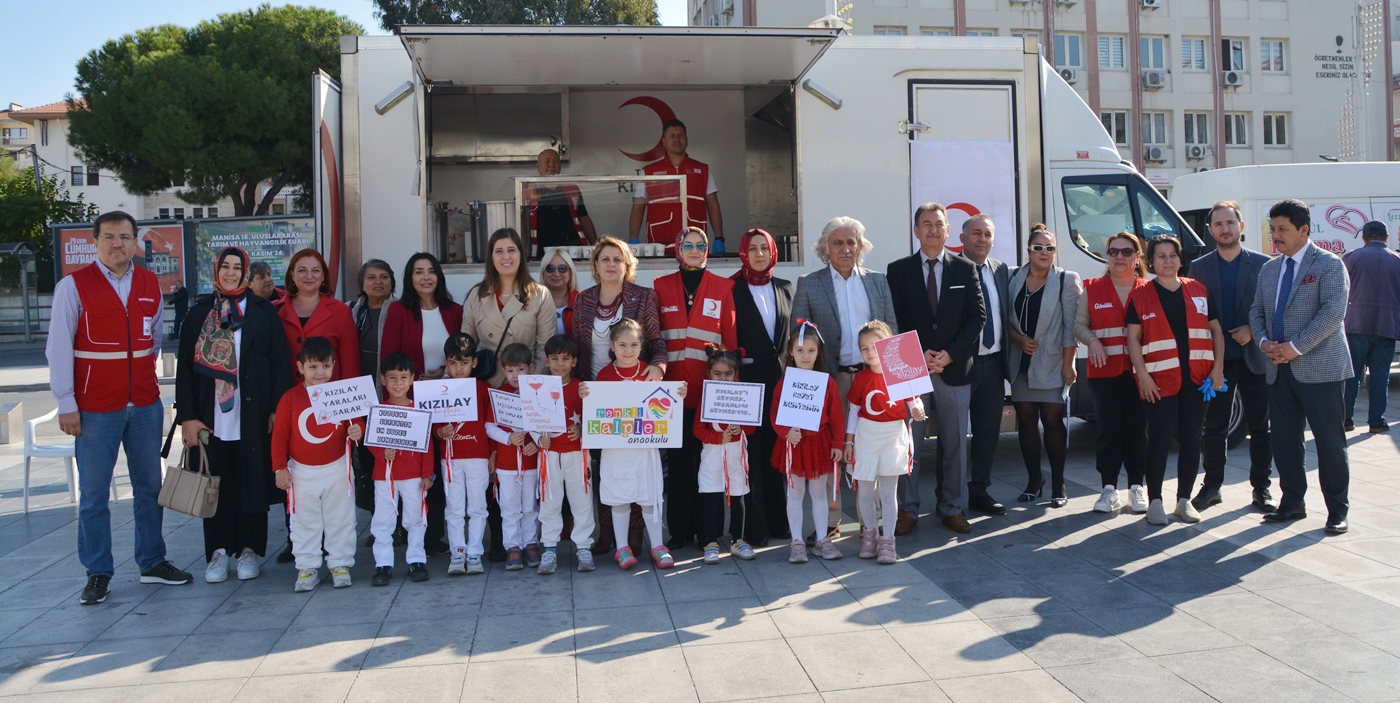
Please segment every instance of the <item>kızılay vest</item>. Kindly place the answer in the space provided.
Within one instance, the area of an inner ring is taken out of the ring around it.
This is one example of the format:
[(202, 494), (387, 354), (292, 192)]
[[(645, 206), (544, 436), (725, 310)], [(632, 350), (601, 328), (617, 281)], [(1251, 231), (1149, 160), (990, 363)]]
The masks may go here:
[[(1155, 286), (1139, 286), (1130, 296), (1142, 325), (1141, 341), (1144, 364), (1163, 397), (1173, 396), (1181, 390), (1180, 356), (1175, 336), (1162, 308)], [(1193, 279), (1180, 278), (1185, 305), (1188, 331), (1188, 351), (1189, 373), (1192, 384), (1199, 385), (1209, 377), (1214, 361), (1213, 339), (1207, 315), (1199, 310), (1193, 299), (1207, 300), (1208, 292), (1205, 286)]]
[[(1091, 331), (1104, 347), (1107, 361), (1103, 367), (1096, 367), (1091, 363), (1087, 365), (1087, 375), (1091, 378), (1116, 378), (1129, 369), (1126, 345), (1125, 308), (1119, 298), (1110, 276), (1086, 280), (1085, 286)], [(1133, 285), (1133, 291), (1148, 283), (1148, 279), (1136, 278)]]
[[(580, 191), (575, 185), (565, 184), (562, 188), (564, 196), (579, 244), (584, 246), (588, 243), (584, 235), (576, 208), (577, 204), (583, 200)], [(532, 201), (528, 207), (530, 232), (538, 233), (538, 195), (532, 192), (527, 199)]]
[[(649, 242), (666, 244), (668, 252), (674, 251), (677, 237), (683, 228), (682, 218), (679, 186), (671, 182), (647, 182), (645, 190), (647, 195), (646, 224)], [(686, 156), (678, 167), (673, 167), (668, 156), (644, 167), (643, 176), (668, 175), (684, 175), (686, 179), (686, 213), (689, 225), (706, 231), (708, 223), (708, 213), (706, 199), (709, 177), (708, 165)]]
[(702, 276), (691, 311), (686, 310), (684, 284), (678, 272), (655, 279), (654, 286), (660, 304), (660, 323), (667, 348), (667, 367), (665, 381), (687, 381), (688, 387), (685, 403), (686, 408), (698, 407), (708, 360), (705, 350), (707, 344), (719, 345), (731, 351), (737, 348), (736, 316), (733, 298), (733, 281), (708, 272)]
[(158, 280), (151, 272), (133, 265), (132, 286), (125, 307), (97, 262), (93, 262), (71, 274), (81, 302), (81, 314), (76, 328), (73, 347), (75, 395), (80, 410), (86, 412), (112, 412), (124, 408), (129, 404), (142, 407), (159, 402), (159, 393), (155, 370), (155, 337), (161, 331), (150, 329), (162, 302)]

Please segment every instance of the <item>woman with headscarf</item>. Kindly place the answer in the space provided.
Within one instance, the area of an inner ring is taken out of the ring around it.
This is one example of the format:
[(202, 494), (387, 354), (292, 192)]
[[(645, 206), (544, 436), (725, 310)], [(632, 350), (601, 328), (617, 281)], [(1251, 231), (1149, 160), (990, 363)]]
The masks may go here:
[[(777, 384), (783, 373), (782, 353), (787, 349), (793, 300), (793, 283), (773, 276), (776, 260), (776, 242), (769, 233), (761, 229), (750, 229), (742, 238), (738, 252), (742, 263), (741, 269), (734, 277), (734, 301), (737, 323), (737, 342), (741, 358), (740, 381), (765, 384), (764, 409), (770, 407)], [(772, 467), (771, 462), (776, 436), (771, 425), (760, 425), (748, 438), (750, 486), (743, 539), (756, 546), (765, 546), (770, 534), (787, 539), (794, 536), (787, 533), (786, 505), (783, 475)]]
[[(701, 390), (707, 367), (706, 345), (715, 344), (732, 351), (738, 349), (733, 281), (706, 271), (709, 243), (704, 230), (690, 226), (678, 234), (675, 254), (680, 266), (679, 272), (656, 278), (654, 285), (659, 301), (662, 335), (666, 343), (668, 365), (664, 380), (687, 382), (689, 390), (684, 401), (683, 427), (693, 427), (702, 396)], [(666, 546), (674, 552), (697, 537), (696, 510), (701, 442), (689, 432), (681, 449), (669, 449), (669, 462), (665, 482), (668, 524), (671, 537)], [(751, 559), (752, 548), (740, 539), (730, 549), (736, 554)]]
[(284, 499), (274, 486), (270, 446), (272, 424), (277, 402), (292, 384), (290, 352), (284, 329), (271, 303), (247, 291), (247, 254), (236, 246), (221, 250), (215, 264), (213, 292), (194, 305), (181, 331), (176, 384), (176, 415), (185, 448), (205, 442), (210, 472), (221, 479), (217, 513), (203, 521), (207, 581), (213, 583), (227, 579), (230, 558), (237, 558), (237, 577), (243, 581), (258, 576), (268, 537), (268, 505)]
[[(286, 271), (285, 282), (287, 296), (275, 305), (285, 330), (293, 361), (299, 356), (304, 340), (316, 336), (324, 337), (331, 342), (335, 353), (335, 358), (330, 381), (336, 381), (359, 376), (361, 367), (358, 342), (359, 334), (354, 324), (349, 306), (332, 297), (325, 259), (315, 249), (303, 249), (293, 255)], [(295, 376), (295, 363), (292, 367)]]

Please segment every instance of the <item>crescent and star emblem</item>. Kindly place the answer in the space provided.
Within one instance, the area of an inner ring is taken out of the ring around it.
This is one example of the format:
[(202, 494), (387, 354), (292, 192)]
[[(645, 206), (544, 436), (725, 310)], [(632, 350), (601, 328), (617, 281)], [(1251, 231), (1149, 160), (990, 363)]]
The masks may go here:
[[(869, 392), (865, 398), (865, 409), (868, 415), (876, 416), (882, 413), (884, 409), (876, 410), (871, 405), (872, 398), (878, 395), (885, 395), (885, 392), (877, 389)], [(883, 403), (884, 407), (888, 407), (888, 403)]]
[(307, 441), (316, 444), (324, 443), (332, 438), (334, 431), (324, 437), (318, 437), (311, 432), (306, 420), (313, 414), (313, 408), (306, 408), (300, 415), (298, 421), (298, 425), (302, 435)]
[[(674, 112), (666, 103), (659, 99), (651, 96), (638, 96), (626, 101), (619, 106), (619, 110), (630, 105), (640, 105), (651, 109), (657, 116), (663, 125), (676, 117)], [(657, 160), (665, 154), (665, 148), (660, 136), (657, 142), (649, 151), (641, 153), (630, 153), (619, 149), (620, 153), (632, 160), (647, 163)]]

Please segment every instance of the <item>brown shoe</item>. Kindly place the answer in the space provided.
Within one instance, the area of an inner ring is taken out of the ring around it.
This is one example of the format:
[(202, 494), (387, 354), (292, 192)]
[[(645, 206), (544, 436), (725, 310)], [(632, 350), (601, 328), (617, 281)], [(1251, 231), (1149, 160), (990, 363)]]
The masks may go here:
[(917, 517), (911, 513), (899, 511), (894, 533), (895, 536), (902, 536), (910, 534), (917, 525)]
[(972, 529), (971, 525), (962, 514), (957, 514), (953, 515), (942, 517), (942, 523), (955, 532), (962, 534), (970, 533)]

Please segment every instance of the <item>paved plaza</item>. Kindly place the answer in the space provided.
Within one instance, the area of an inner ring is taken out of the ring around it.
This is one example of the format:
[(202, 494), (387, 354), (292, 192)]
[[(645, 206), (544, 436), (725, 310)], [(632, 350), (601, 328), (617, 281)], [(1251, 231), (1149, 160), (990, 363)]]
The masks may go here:
[[(446, 577), (446, 557), (429, 559), (430, 582), (407, 583), (401, 558), (393, 586), (371, 588), (372, 558), (362, 546), (350, 589), (292, 593), (295, 568), (272, 561), (286, 534), (274, 512), (270, 553), (258, 580), (205, 584), (200, 521), (167, 511), (164, 527), (171, 560), (197, 575), (195, 584), (179, 587), (140, 585), (133, 565), (130, 487), (122, 472), (112, 515), (117, 572), (106, 604), (79, 606), (85, 575), (76, 555), (76, 517), (58, 460), (36, 460), (30, 515), (21, 515), (22, 446), (0, 444), (0, 698), (100, 701), (356, 700), (447, 701), (1043, 701), (1379, 701), (1400, 700), (1400, 453), (1396, 435), (1349, 434), (1352, 468), (1350, 534), (1324, 537), (1325, 511), (1312, 474), (1308, 518), (1281, 526), (1264, 524), (1249, 504), (1246, 445), (1233, 450), (1222, 505), (1208, 509), (1198, 525), (1147, 526), (1141, 516), (1091, 513), (1099, 488), (1092, 455), (1093, 425), (1073, 421), (1067, 509), (1013, 502), (1026, 481), (1014, 434), (1002, 435), (992, 492), (1012, 508), (1006, 517), (974, 517), (971, 535), (957, 536), (926, 515), (913, 535), (898, 540), (899, 564), (884, 567), (855, 557), (854, 525), (846, 524), (841, 561), (789, 565), (786, 544), (763, 549), (757, 561), (701, 566), (697, 549), (681, 550), (676, 569), (657, 573), (645, 560), (628, 574), (603, 559), (593, 574), (562, 570), (548, 577), (493, 565), (484, 576)], [(5, 401), (24, 400), (27, 418), (54, 407), (43, 392), (21, 392), (31, 380), (0, 372)], [(370, 520), (362, 511), (361, 546)]]

